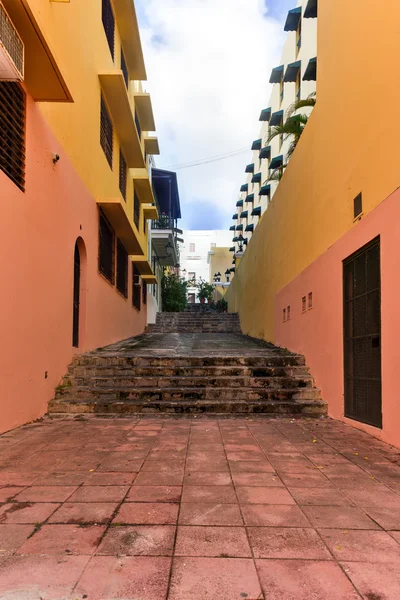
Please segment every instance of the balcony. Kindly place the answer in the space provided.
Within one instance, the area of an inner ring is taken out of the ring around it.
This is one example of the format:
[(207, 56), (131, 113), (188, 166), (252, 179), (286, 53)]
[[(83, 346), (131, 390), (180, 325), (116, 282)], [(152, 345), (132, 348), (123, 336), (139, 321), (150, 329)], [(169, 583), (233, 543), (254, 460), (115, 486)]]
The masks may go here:
[(24, 0), (3, 0), (2, 2), (13, 24), (17, 30), (25, 46), (24, 82), (28, 91), (37, 102), (43, 101), (54, 102), (72, 102), (72, 97), (65, 80), (57, 64), (55, 57), (50, 48), (40, 25), (40, 13), (38, 8), (35, 13)]
[(152, 180), (153, 188), (159, 210), (160, 215), (158, 219), (152, 221), (151, 228), (151, 242), (155, 257), (161, 266), (174, 266), (179, 263), (179, 255), (178, 242), (183, 242), (177, 236), (183, 232), (177, 226), (177, 221), (181, 216), (179, 194), (176, 173), (164, 170), (152, 168)]
[(121, 197), (98, 198), (96, 203), (100, 206), (115, 232), (118, 238), (119, 238), (130, 255), (139, 255), (143, 258), (144, 253), (139, 240), (136, 235), (132, 220), (128, 215), (126, 202)]
[(105, 73), (99, 74), (100, 85), (110, 112), (111, 118), (122, 149), (128, 167), (137, 168), (143, 168), (145, 167), (143, 154), (135, 122), (135, 118), (128, 95), (122, 70), (116, 70)]
[(144, 137), (144, 143), (147, 154), (152, 155), (159, 155), (160, 153), (158, 138), (154, 136), (150, 136), (146, 135)]
[(141, 204), (149, 204), (154, 205), (156, 203), (150, 178), (149, 179), (149, 174), (146, 168), (138, 168), (136, 169), (130, 169), (129, 172), (131, 178), (132, 176), (135, 191), (136, 191)]
[(147, 79), (137, 19), (133, 0), (113, 0), (112, 4), (114, 9), (116, 22), (120, 36), (126, 62), (127, 62), (129, 73), (131, 79), (143, 81)]
[(155, 131), (156, 128), (154, 118), (151, 100), (149, 93), (135, 91), (134, 96), (135, 110), (137, 110), (142, 130), (147, 131)]

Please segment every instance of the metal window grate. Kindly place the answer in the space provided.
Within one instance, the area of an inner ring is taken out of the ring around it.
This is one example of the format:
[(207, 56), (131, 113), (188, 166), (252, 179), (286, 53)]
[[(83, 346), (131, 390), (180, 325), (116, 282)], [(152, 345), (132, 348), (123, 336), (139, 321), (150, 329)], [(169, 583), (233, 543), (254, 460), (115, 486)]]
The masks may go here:
[(355, 219), (362, 214), (363, 211), (362, 206), (362, 193), (359, 193), (354, 200), (354, 219)]
[(134, 222), (138, 230), (139, 230), (140, 218), (140, 201), (135, 191), (134, 194)]
[(144, 280), (142, 286), (142, 297), (143, 305), (146, 305), (147, 303), (147, 285)]
[(287, 320), (290, 320), (291, 316), (291, 308), (290, 304), (287, 308)]
[(0, 168), (23, 192), (25, 183), (25, 93), (18, 83), (14, 82), (0, 82)]
[(113, 229), (104, 215), (101, 211), (99, 214), (99, 270), (113, 285), (115, 281), (115, 234)]
[(136, 109), (135, 112), (135, 122), (139, 138), (140, 140), (141, 138), (141, 133), (142, 131), (139, 118)]
[(0, 4), (0, 40), (14, 63), (17, 69), (22, 76), (24, 72), (24, 48), (23, 43), (9, 17), (1, 3)]
[(128, 88), (129, 82), (129, 76), (124, 54), (122, 48), (121, 51), (121, 68), (126, 85), (127, 89)]
[(114, 17), (113, 13), (110, 0), (102, 0), (102, 21), (110, 51), (114, 61), (114, 49), (115, 27)]
[(112, 169), (113, 155), (113, 127), (112, 122), (107, 109), (103, 96), (101, 96), (101, 107), (100, 130), (100, 142), (108, 162)]
[(116, 286), (118, 291), (126, 298), (128, 297), (128, 254), (123, 245), (121, 241), (117, 237), (117, 265)]
[(140, 311), (141, 309), (141, 291), (140, 278), (140, 274), (137, 268), (133, 262), (132, 264), (132, 303), (135, 308)]
[(119, 171), (119, 188), (124, 199), (126, 201), (127, 179), (127, 166), (122, 152), (120, 149)]
[(305, 312), (306, 310), (307, 305), (306, 302), (306, 296), (303, 296), (302, 299), (302, 312)]

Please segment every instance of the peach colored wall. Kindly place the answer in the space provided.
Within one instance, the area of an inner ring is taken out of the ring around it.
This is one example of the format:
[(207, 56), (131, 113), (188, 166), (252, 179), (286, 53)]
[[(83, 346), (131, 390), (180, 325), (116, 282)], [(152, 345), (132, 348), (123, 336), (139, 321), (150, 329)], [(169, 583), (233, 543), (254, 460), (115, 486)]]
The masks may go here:
[[(324, 398), (328, 403), (330, 416), (344, 420), (373, 434), (392, 444), (400, 447), (400, 407), (398, 387), (398, 367), (400, 320), (399, 302), (400, 292), (399, 267), (400, 213), (400, 189), (398, 189), (343, 236), (289, 284), (275, 296), (275, 320), (276, 344), (304, 354)], [(381, 256), (381, 291), (382, 333), (381, 337), (382, 359), (382, 397), (383, 429), (381, 430), (344, 418), (343, 332), (342, 287), (342, 261), (380, 234)], [(302, 314), (302, 297), (313, 292), (313, 308)], [(283, 323), (282, 310), (291, 305), (291, 321)]]
[[(129, 268), (129, 299), (123, 298), (110, 283), (98, 273), (98, 210), (95, 201), (84, 186), (63, 150), (46, 124), (38, 106), (28, 96), (27, 101), (26, 162), (26, 192), (21, 192), (0, 170), (0, 198), (2, 206), (2, 217), (0, 227), (0, 249), (3, 288), (0, 300), (1, 362), (1, 404), (0, 431), (8, 430), (44, 414), (58, 384), (74, 354), (105, 345), (141, 332), (146, 324), (146, 309), (139, 313), (132, 307), (131, 272)], [(84, 310), (86, 323), (81, 346), (78, 350), (72, 347), (72, 306), (74, 245), (79, 235), (84, 240), (87, 257)], [(52, 156), (55, 152), (60, 154), (61, 160), (53, 167)]]

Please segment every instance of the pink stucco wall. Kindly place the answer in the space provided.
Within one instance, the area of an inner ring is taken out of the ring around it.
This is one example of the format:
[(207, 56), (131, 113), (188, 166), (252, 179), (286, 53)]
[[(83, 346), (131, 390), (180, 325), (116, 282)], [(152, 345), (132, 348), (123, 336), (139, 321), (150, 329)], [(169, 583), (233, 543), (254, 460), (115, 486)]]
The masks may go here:
[[(47, 126), (39, 108), (27, 97), (26, 168), (26, 192), (21, 192), (0, 170), (0, 196), (2, 211), (0, 226), (0, 248), (2, 279), (0, 302), (1, 358), (0, 365), (1, 397), (0, 432), (5, 431), (43, 415), (47, 409), (47, 405), (74, 355), (142, 332), (146, 321), (145, 306), (140, 313), (132, 307), (131, 272), (129, 268), (129, 297), (125, 300), (98, 272), (98, 210), (95, 202), (74, 170), (62, 147), (56, 140)], [(84, 287), (82, 344), (79, 349), (72, 348), (72, 307), (74, 246), (79, 235), (84, 240), (86, 254), (86, 272)], [(52, 153), (58, 153), (61, 159), (54, 167), (52, 161)]]
[[(324, 398), (328, 402), (330, 415), (367, 431), (389, 443), (400, 447), (400, 411), (398, 369), (400, 322), (399, 300), (400, 296), (400, 190), (396, 190), (374, 210), (356, 224), (340, 239), (295, 279), (277, 294), (275, 304), (276, 344), (304, 354)], [(382, 402), (383, 426), (382, 430), (344, 418), (343, 330), (342, 261), (380, 234), (381, 254), (381, 301), (382, 323), (381, 337), (382, 357)], [(302, 297), (307, 296), (310, 291), (313, 295), (313, 308), (302, 314)], [(283, 323), (282, 310), (291, 305), (291, 320)]]

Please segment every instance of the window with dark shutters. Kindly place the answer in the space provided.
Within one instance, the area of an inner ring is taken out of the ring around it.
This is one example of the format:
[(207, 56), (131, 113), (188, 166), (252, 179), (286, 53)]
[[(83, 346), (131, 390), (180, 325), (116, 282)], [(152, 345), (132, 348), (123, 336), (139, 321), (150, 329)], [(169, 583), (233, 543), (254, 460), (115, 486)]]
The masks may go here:
[(140, 140), (141, 138), (141, 126), (137, 111), (135, 109), (135, 122), (139, 138)]
[(114, 17), (112, 9), (110, 0), (102, 0), (102, 21), (110, 51), (114, 61), (114, 48), (115, 30), (115, 26)]
[(140, 274), (137, 268), (133, 262), (132, 265), (132, 287), (133, 285), (132, 294), (132, 303), (135, 308), (140, 311), (141, 309), (141, 291), (140, 278)]
[(113, 285), (115, 281), (115, 234), (113, 229), (104, 215), (101, 211), (99, 214), (99, 270)]
[(143, 305), (146, 305), (147, 303), (147, 285), (144, 280), (142, 286), (142, 297)]
[(0, 168), (23, 192), (25, 184), (25, 93), (19, 84), (14, 82), (0, 82)]
[(111, 119), (108, 112), (106, 104), (104, 100), (103, 96), (101, 96), (101, 105), (100, 128), (100, 142), (108, 162), (112, 169), (113, 155), (113, 127)]
[(139, 229), (140, 219), (140, 201), (135, 191), (134, 193), (134, 222), (137, 228), (138, 229)]
[(126, 299), (128, 296), (128, 254), (123, 245), (121, 241), (117, 237), (117, 268), (116, 283), (117, 289)]
[(124, 54), (122, 48), (121, 51), (121, 68), (125, 82), (127, 88), (128, 88), (129, 82), (129, 76)]
[(119, 188), (124, 199), (125, 201), (126, 199), (127, 181), (127, 166), (122, 151), (120, 150), (119, 173)]

